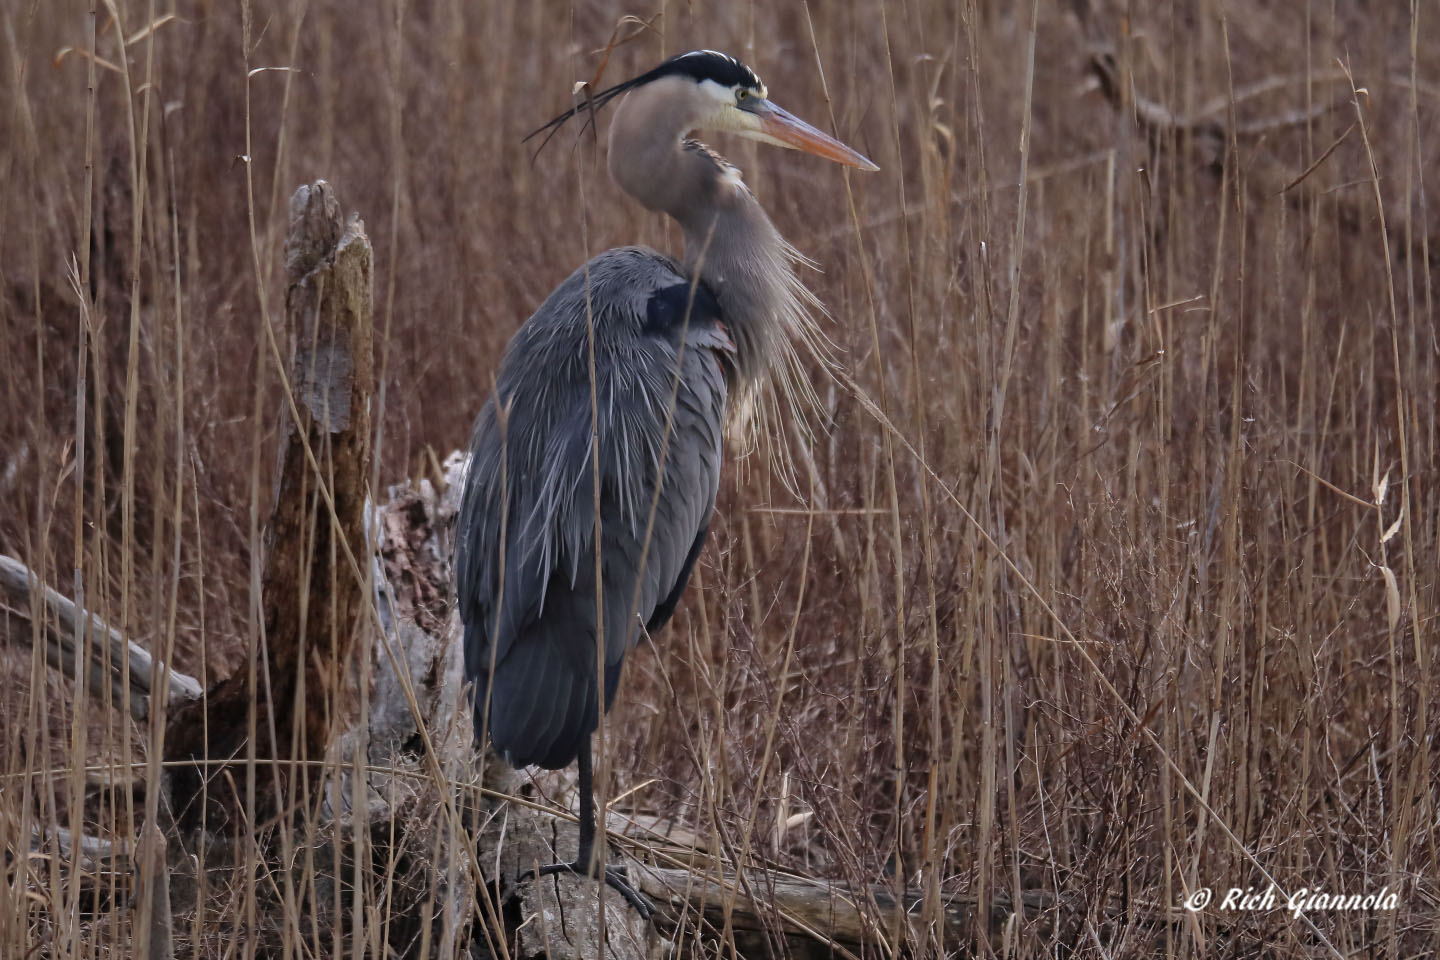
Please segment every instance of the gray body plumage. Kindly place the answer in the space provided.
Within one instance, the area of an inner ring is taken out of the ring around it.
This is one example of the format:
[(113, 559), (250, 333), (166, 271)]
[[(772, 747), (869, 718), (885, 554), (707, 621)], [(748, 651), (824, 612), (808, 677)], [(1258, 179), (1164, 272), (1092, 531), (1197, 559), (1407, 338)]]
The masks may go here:
[[(468, 677), (476, 681), (476, 734), (487, 726), (495, 748), (513, 764), (558, 768), (572, 762), (597, 724), (597, 606), (603, 610), (605, 705), (609, 707), (624, 655), (647, 629), (656, 630), (667, 620), (702, 543), (719, 483), (727, 383), (734, 350), (709, 289), (692, 283), (681, 266), (652, 250), (628, 246), (600, 254), (562, 283), (513, 338), (499, 369), (496, 392), (478, 419), (458, 530), (457, 565)], [(595, 587), (594, 438), (598, 438), (602, 590)], [(586, 294), (594, 324), (596, 421), (593, 433)]]

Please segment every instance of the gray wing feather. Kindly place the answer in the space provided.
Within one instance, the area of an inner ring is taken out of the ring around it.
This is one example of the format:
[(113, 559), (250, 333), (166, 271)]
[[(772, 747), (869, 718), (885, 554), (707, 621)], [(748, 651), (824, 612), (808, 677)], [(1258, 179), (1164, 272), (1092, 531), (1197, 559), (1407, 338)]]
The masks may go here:
[[(497, 378), (497, 391), (477, 420), (457, 532), (457, 590), (465, 634), (466, 675), (477, 682), (477, 704), (489, 703), (489, 735), (513, 762), (563, 766), (595, 725), (596, 595), (594, 461), (600, 469), (601, 584), (606, 704), (610, 702), (622, 658), (663, 604), (673, 608), (709, 520), (718, 487), (726, 390), (725, 357), (734, 348), (714, 316), (660, 329), (647, 325), (647, 305), (657, 291), (689, 282), (674, 262), (644, 248), (620, 248), (600, 255), (561, 284), (511, 341)], [(586, 296), (594, 319), (598, 453), (593, 448)], [(678, 362), (680, 378), (662, 476), (659, 463)], [(654, 527), (645, 543), (652, 502), (656, 502)], [(475, 711), (478, 735), (487, 711)]]

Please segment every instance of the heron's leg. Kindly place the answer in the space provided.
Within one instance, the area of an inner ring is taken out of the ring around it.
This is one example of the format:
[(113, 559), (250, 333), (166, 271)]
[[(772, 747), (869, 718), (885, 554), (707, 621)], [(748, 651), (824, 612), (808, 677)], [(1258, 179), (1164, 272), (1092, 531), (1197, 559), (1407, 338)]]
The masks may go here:
[(575, 863), (585, 875), (594, 877), (599, 860), (594, 849), (596, 829), (593, 790), (593, 760), (590, 746), (588, 742), (580, 751), (577, 759), (580, 808), (579, 813), (579, 837)]
[(542, 876), (568, 872), (601, 880), (617, 892), (647, 921), (654, 915), (654, 905), (650, 900), (632, 886), (623, 867), (606, 866), (602, 874), (598, 871), (599, 859), (595, 848), (596, 824), (593, 794), (593, 776), (591, 751), (588, 744), (579, 752), (578, 763), (580, 803), (579, 822), (579, 842), (575, 861), (541, 866), (538, 871), (528, 872), (519, 878), (522, 882), (533, 875)]

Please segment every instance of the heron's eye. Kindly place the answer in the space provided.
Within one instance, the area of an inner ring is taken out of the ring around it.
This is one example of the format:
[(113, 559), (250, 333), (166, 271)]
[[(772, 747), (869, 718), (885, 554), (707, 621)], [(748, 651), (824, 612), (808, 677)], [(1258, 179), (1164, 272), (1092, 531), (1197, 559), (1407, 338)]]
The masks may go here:
[(750, 91), (745, 88), (739, 88), (736, 93), (736, 97), (737, 103), (743, 102), (745, 100), (750, 96)]

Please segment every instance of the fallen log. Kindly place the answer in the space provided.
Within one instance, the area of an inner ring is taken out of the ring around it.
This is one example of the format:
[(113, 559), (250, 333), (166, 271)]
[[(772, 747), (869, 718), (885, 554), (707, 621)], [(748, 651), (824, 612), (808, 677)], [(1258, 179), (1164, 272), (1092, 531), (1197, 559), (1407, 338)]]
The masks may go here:
[[(728, 869), (721, 875), (699, 868), (631, 867), (642, 891), (657, 902), (668, 902), (677, 912), (698, 916), (718, 928), (726, 924), (738, 930), (780, 931), (788, 936), (809, 938), (819, 944), (859, 951), (888, 939), (892, 932), (875, 922), (878, 917), (889, 923), (896, 915), (896, 899), (890, 886), (878, 885), (859, 891), (813, 879), (759, 869), (747, 871), (743, 877)], [(996, 893), (983, 908), (973, 896), (941, 894), (943, 942), (949, 951), (973, 944), (986, 930), (1001, 931), (1016, 917), (1026, 924), (1030, 935), (1044, 939), (1079, 919), (1076, 908), (1046, 891), (1024, 891), (1018, 904), (1007, 893)], [(903, 914), (914, 927), (901, 942), (924, 943), (932, 939), (918, 928), (925, 892), (908, 889), (902, 896)]]
[[(74, 678), (78, 662), (84, 658), (83, 681), (90, 695), (102, 699), (109, 693), (116, 705), (123, 703), (128, 686), (130, 715), (139, 722), (148, 719), (153, 676), (165, 677), (171, 705), (196, 699), (203, 693), (199, 681), (160, 662), (147, 649), (125, 639), (121, 633), (92, 612), (82, 611), (74, 602), (42, 582), (40, 577), (17, 559), (0, 554), (0, 589), (18, 608), (13, 611), (17, 624), (36, 619), (35, 601), (38, 597), (47, 662)], [(16, 641), (21, 632), (35, 633), (11, 628), (8, 633)]]

